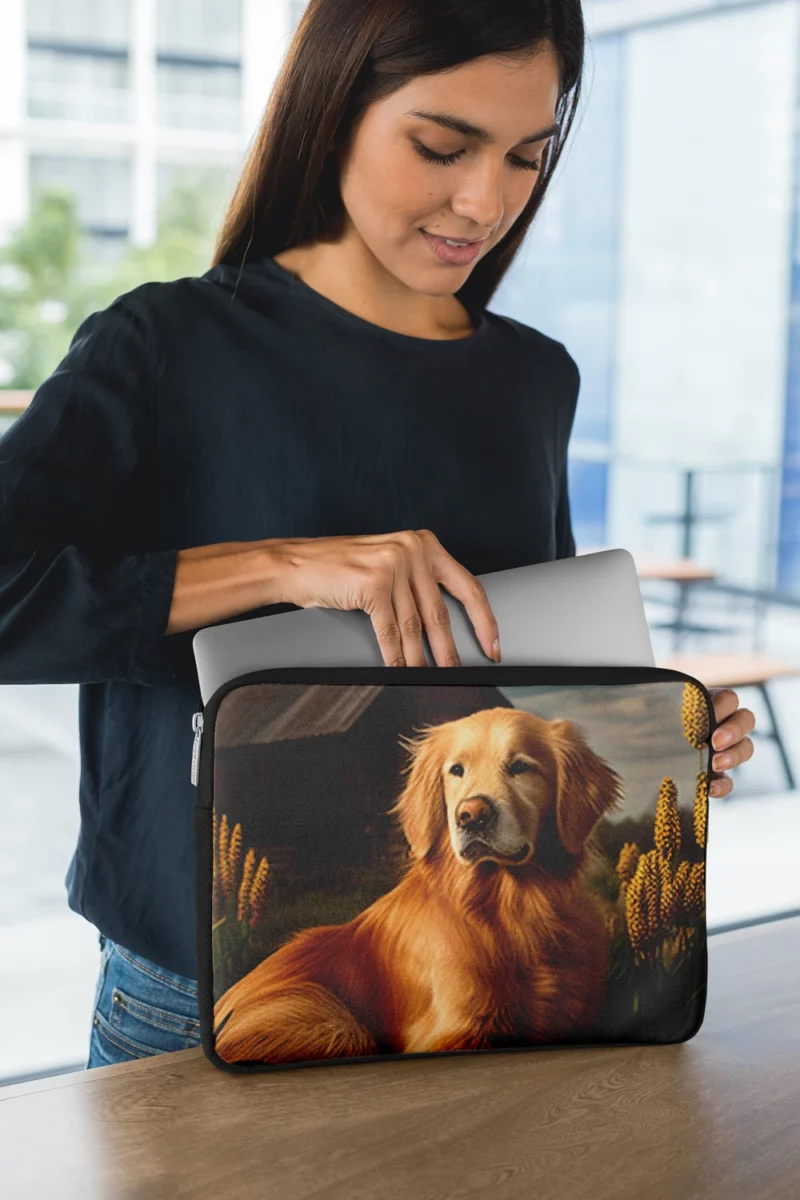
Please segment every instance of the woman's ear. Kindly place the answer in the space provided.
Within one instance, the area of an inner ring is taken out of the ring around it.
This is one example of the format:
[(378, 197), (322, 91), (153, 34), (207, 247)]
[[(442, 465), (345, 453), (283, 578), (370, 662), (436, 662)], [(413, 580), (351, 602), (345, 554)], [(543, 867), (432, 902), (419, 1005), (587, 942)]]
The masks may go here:
[(404, 787), (396, 803), (389, 812), (399, 817), (403, 830), (415, 859), (424, 858), (433, 848), (446, 826), (441, 761), (441, 740), (436, 735), (441, 726), (431, 726), (415, 739), (400, 737), (400, 743), (413, 756), (403, 771), (407, 777)]
[(622, 781), (619, 775), (589, 747), (577, 726), (569, 720), (556, 720), (549, 723), (551, 746), (556, 762), (556, 820), (559, 838), (569, 854), (579, 854), (594, 826), (603, 814), (620, 806), (623, 798)]

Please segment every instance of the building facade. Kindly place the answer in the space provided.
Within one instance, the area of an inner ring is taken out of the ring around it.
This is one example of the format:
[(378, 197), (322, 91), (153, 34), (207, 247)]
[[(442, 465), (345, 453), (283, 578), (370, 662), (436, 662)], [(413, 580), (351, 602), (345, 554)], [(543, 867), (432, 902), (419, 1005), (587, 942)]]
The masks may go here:
[(37, 186), (61, 182), (76, 191), (80, 222), (99, 250), (125, 239), (147, 246), (156, 235), (158, 204), (173, 185), (205, 181), (223, 199), (230, 190), (264, 106), (290, 32), (291, 11), (285, 0), (4, 0), (0, 8), (0, 196), (0, 240), (25, 217)]

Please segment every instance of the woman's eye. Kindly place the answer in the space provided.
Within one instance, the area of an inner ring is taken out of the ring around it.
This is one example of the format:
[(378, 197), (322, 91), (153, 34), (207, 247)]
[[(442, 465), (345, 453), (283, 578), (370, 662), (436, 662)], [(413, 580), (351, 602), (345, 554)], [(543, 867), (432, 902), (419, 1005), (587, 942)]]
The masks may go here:
[[(439, 155), (416, 140), (413, 144), (418, 153), (426, 160), (447, 166), (456, 162), (462, 155), (463, 151), (455, 152), (448, 155)], [(541, 159), (532, 162), (527, 160), (511, 156), (512, 165), (520, 169), (538, 171), (541, 166)]]

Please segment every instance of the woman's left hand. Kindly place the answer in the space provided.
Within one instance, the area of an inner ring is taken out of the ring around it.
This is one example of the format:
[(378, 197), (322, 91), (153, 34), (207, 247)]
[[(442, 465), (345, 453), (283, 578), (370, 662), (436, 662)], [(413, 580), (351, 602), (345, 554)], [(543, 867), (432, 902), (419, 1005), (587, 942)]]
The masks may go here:
[(712, 737), (713, 756), (710, 795), (717, 797), (727, 796), (732, 790), (733, 782), (724, 772), (734, 767), (751, 758), (754, 750), (753, 742), (748, 735), (755, 727), (755, 716), (748, 708), (740, 708), (737, 693), (730, 688), (708, 689), (713, 703), (717, 727)]

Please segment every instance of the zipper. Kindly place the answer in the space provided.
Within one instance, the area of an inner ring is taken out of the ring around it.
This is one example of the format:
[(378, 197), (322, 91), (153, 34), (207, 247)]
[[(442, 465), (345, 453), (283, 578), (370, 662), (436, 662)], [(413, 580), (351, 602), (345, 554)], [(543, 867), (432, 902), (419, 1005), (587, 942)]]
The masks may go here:
[(194, 732), (194, 739), (191, 763), (191, 782), (196, 788), (198, 780), (198, 772), (200, 748), (202, 739), (203, 727), (203, 714), (197, 711), (192, 718), (192, 728)]

